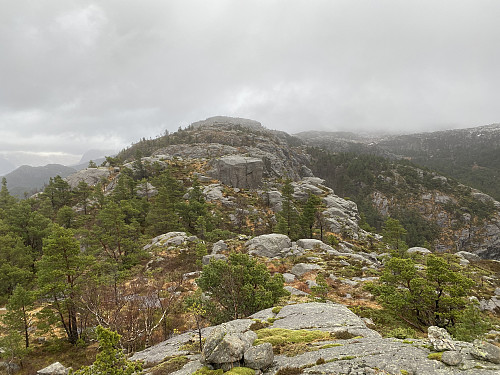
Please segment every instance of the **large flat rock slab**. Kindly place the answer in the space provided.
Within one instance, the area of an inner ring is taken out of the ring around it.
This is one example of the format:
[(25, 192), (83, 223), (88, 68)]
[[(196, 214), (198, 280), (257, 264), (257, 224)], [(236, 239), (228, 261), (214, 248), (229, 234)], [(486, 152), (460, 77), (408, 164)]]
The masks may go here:
[(284, 306), (276, 316), (276, 320), (273, 325), (273, 328), (321, 330), (331, 332), (347, 331), (355, 336), (372, 337), (381, 337), (379, 333), (366, 327), (361, 318), (356, 315), (343, 305), (338, 304), (320, 303), (314, 302), (309, 303)]

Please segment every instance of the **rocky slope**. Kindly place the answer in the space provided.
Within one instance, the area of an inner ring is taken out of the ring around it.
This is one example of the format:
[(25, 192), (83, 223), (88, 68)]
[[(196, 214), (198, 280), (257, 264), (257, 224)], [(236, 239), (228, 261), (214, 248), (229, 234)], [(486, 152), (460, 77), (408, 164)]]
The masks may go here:
[[(224, 186), (240, 189), (254, 189), (261, 198), (264, 192), (275, 214), (281, 207), (280, 181), (285, 177), (295, 180), (296, 198), (307, 199), (308, 192), (321, 195), (325, 208), (322, 212), (329, 229), (336, 233), (351, 231), (355, 236), (359, 231), (359, 208), (351, 201), (339, 199), (348, 196), (360, 205), (365, 217), (370, 216), (369, 210), (376, 211), (378, 216), (369, 223), (380, 231), (383, 219), (389, 215), (407, 216), (407, 212), (420, 216), (419, 225), (436, 227), (437, 236), (426, 238), (427, 246), (438, 251), (468, 251), (480, 254), (483, 258), (500, 259), (500, 203), (489, 196), (436, 173), (394, 160), (379, 163), (374, 156), (364, 155), (365, 161), (355, 157), (341, 162), (329, 163), (329, 159), (306, 149), (298, 139), (281, 132), (270, 131), (256, 121), (225, 117), (214, 117), (193, 124), (184, 130), (153, 140), (139, 142), (118, 156), (122, 158), (131, 158), (138, 153), (143, 156), (143, 164), (152, 168), (154, 164), (164, 167), (171, 161), (200, 166), (196, 172), (199, 180), (204, 181), (206, 197), (211, 201), (224, 202), (229, 205), (230, 198), (223, 194)], [(336, 139), (342, 143), (364, 145), (369, 149), (382, 150), (369, 138), (347, 134), (332, 134), (328, 136), (309, 132), (300, 134), (304, 141), (315, 145), (320, 139), (324, 148)], [(314, 179), (311, 169), (326, 182), (320, 183)], [(245, 207), (246, 214), (257, 213), (254, 207)], [(85, 177), (71, 177), (73, 185)], [(410, 246), (423, 246), (425, 241), (420, 240)], [(352, 188), (345, 178), (351, 172)], [(95, 174), (97, 171), (79, 172), (82, 176), (91, 172)], [(359, 166), (368, 160), (373, 165)], [(124, 166), (134, 169), (132, 161)], [(108, 173), (102, 169), (100, 175)]]

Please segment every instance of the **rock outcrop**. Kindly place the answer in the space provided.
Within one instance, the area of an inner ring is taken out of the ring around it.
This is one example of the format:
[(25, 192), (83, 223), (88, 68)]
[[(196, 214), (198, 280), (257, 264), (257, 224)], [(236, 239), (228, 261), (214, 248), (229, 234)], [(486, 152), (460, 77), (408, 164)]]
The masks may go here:
[(230, 155), (213, 160), (213, 169), (209, 172), (212, 177), (219, 180), (225, 184), (236, 188), (253, 189), (257, 188), (262, 184), (263, 169), (264, 165), (262, 159), (237, 155)]
[(72, 174), (65, 178), (65, 179), (73, 190), (76, 188), (80, 182), (84, 182), (90, 186), (94, 186), (103, 180), (107, 180), (112, 173), (108, 167), (101, 167), (97, 168), (87, 168), (76, 172)]
[[(217, 326), (203, 329), (202, 334), (206, 339), (202, 355), (194, 355), (183, 349), (186, 343), (195, 342), (197, 335), (193, 332), (181, 334), (155, 346), (134, 354), (130, 359), (143, 361), (146, 368), (150, 368), (167, 357), (188, 356), (189, 362), (174, 375), (189, 375), (204, 364), (217, 368), (228, 369), (232, 366), (244, 366), (257, 369), (267, 375), (273, 375), (285, 367), (300, 369), (306, 374), (387, 374), (438, 375), (497, 375), (500, 371), (500, 366), (497, 361), (499, 348), (478, 343), (472, 344), (463, 342), (451, 341), (451, 345), (456, 349), (444, 352), (440, 360), (429, 359), (429, 340), (402, 340), (391, 338), (382, 338), (377, 332), (367, 328), (364, 321), (344, 306), (332, 303), (312, 303), (286, 305), (278, 311), (270, 308), (254, 314), (247, 319), (236, 320)], [(254, 333), (251, 329), (253, 324), (259, 321), (268, 321), (270, 329), (280, 329), (285, 331), (304, 330), (328, 332), (331, 338), (324, 341), (308, 343), (306, 351), (296, 355), (272, 355), (271, 344), (262, 343), (256, 346), (252, 345), (259, 332)]]

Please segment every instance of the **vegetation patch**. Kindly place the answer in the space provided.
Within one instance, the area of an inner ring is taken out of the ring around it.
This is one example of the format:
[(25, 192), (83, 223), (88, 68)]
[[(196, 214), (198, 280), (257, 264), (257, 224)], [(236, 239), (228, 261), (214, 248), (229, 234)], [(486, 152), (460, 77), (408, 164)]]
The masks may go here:
[(257, 331), (261, 329), (269, 327), (270, 323), (266, 321), (263, 321), (259, 319), (254, 319), (254, 323), (250, 326), (250, 330), (255, 331)]
[(277, 314), (281, 311), (282, 307), (283, 306), (275, 306), (274, 308), (273, 306), (272, 313)]
[(221, 369), (216, 370), (212, 370), (205, 366), (204, 366), (193, 373), (192, 375), (221, 375), (223, 374), (223, 370)]
[(149, 371), (153, 375), (166, 375), (181, 369), (189, 360), (186, 356), (179, 356), (170, 359), (156, 366)]
[[(196, 340), (192, 340), (194, 341), (190, 341), (179, 347), (179, 350), (183, 351), (187, 351), (193, 353), (199, 353), (200, 351), (199, 342)], [(206, 340), (205, 338), (202, 338), (202, 343), (203, 345)]]
[(343, 344), (337, 343), (330, 343), (332, 344), (327, 344), (320, 347), (318, 348), (321, 349), (325, 349), (334, 347), (343, 346)]
[(306, 344), (316, 341), (321, 341), (330, 339), (330, 333), (321, 331), (297, 330), (293, 330), (278, 328), (266, 328), (256, 331), (258, 338), (254, 343), (255, 346), (267, 342), (272, 344), (274, 353), (278, 354), (295, 355), (309, 351), (318, 350), (317, 348), (310, 347)]
[(434, 352), (436, 353), (431, 353), (428, 355), (428, 359), (434, 360), (438, 360), (441, 361), (442, 356), (443, 352)]
[(255, 370), (245, 367), (234, 367), (229, 371), (224, 374), (231, 375), (253, 375), (255, 374)]
[(302, 368), (294, 367), (283, 367), (278, 370), (275, 375), (297, 375), (302, 374), (303, 371)]

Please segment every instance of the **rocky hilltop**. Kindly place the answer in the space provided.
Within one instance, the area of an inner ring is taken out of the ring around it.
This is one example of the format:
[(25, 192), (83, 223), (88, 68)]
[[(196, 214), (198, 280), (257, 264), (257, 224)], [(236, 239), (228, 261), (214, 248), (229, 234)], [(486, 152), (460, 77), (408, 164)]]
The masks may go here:
[[(309, 374), (494, 374), (499, 372), (500, 262), (481, 258), (496, 258), (499, 246), (499, 203), (486, 194), (430, 170), (407, 163), (364, 154), (331, 153), (305, 146), (303, 142), (285, 133), (268, 130), (255, 121), (216, 116), (153, 140), (142, 140), (116, 157), (108, 157), (105, 164), (51, 180), (44, 192), (19, 203), (2, 188), (0, 207), (2, 230), (0, 239), (11, 246), (0, 247), (1, 279), (1, 297), (8, 302), (5, 314), (18, 321), (0, 332), (18, 341), (0, 340), (5, 359), (0, 368), (26, 375), (46, 366), (39, 374), (67, 373), (67, 365), (76, 369), (93, 362), (104, 329), (118, 332), (124, 352), (109, 344), (107, 361), (124, 357), (144, 363), (144, 373), (214, 375)], [(26, 308), (13, 308), (12, 290), (20, 284), (34, 293)], [(27, 338), (31, 340), (31, 352), (14, 349)], [(19, 335), (17, 322), (35, 322)], [(56, 335), (48, 338), (42, 326), (49, 326)], [(13, 313), (28, 310), (26, 319)], [(71, 303), (67, 309), (58, 302), (62, 299)], [(446, 327), (455, 339), (446, 332), (434, 326)], [(12, 257), (11, 247), (22, 256)], [(53, 363), (56, 351), (60, 363)]]

